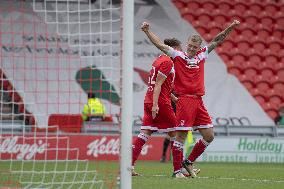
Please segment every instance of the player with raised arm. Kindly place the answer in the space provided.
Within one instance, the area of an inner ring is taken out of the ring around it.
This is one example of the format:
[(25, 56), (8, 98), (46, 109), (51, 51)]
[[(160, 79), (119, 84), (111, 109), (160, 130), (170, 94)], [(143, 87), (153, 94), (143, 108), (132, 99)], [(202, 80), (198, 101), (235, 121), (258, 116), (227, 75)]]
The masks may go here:
[[(204, 78), (204, 65), (205, 61), (208, 57), (208, 54), (216, 47), (224, 41), (229, 34), (240, 22), (235, 19), (225, 30), (221, 32), (209, 43), (208, 47), (201, 47), (202, 39), (199, 35), (195, 34), (189, 36), (187, 43), (187, 52), (178, 51), (163, 43), (154, 33), (150, 31), (149, 23), (145, 22), (142, 24), (141, 28), (156, 47), (168, 55), (173, 59), (176, 75), (174, 86), (174, 90), (178, 97), (177, 108), (176, 113), (178, 125), (176, 128), (176, 140), (174, 141), (172, 153), (178, 154), (173, 163), (175, 168), (174, 173), (177, 174), (181, 172), (183, 166), (193, 178), (197, 176), (193, 170), (193, 163), (204, 151), (209, 144), (213, 141), (214, 137), (213, 125), (211, 119), (203, 102), (202, 97), (205, 93)], [(185, 139), (189, 130), (198, 130), (203, 137), (194, 146), (191, 153), (187, 159), (183, 160), (182, 152)]]
[[(141, 152), (143, 146), (147, 141), (153, 132), (159, 131), (160, 132), (166, 132), (170, 136), (170, 140), (173, 142), (175, 135), (174, 129), (177, 124), (175, 115), (173, 110), (171, 106), (171, 99), (175, 101), (177, 100), (175, 96), (171, 94), (173, 87), (174, 80), (175, 76), (175, 72), (173, 63), (170, 57), (164, 54), (162, 54), (153, 62), (151, 72), (150, 70), (148, 85), (148, 89), (145, 96), (144, 103), (144, 115), (140, 133), (135, 141), (133, 145), (132, 154), (132, 176), (138, 176), (139, 174), (135, 172), (134, 167), (136, 161)], [(181, 42), (174, 38), (170, 39), (165, 39), (164, 43), (180, 52), (181, 49)], [(182, 173), (174, 175), (177, 178), (183, 178), (185, 177)], [(173, 151), (173, 158), (175, 159), (176, 155)]]

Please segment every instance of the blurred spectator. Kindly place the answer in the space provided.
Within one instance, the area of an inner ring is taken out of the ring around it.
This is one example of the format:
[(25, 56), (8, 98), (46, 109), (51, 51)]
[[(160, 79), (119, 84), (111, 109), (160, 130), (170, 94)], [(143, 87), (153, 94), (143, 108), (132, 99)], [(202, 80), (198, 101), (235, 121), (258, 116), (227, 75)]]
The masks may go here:
[(104, 120), (105, 112), (105, 108), (104, 106), (98, 98), (96, 98), (95, 94), (91, 93), (88, 93), (88, 101), (84, 106), (84, 108), (82, 112), (82, 117), (84, 121), (102, 121)]
[(280, 126), (284, 126), (284, 106), (283, 106), (279, 108), (279, 116), (276, 117), (274, 121), (275, 121), (275, 124)]

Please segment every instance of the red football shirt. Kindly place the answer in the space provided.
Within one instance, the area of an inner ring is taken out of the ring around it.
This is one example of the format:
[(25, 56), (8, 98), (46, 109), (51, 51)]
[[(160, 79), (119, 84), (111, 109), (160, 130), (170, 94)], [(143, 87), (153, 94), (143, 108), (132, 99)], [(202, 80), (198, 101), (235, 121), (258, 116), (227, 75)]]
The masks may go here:
[(201, 96), (205, 94), (204, 77), (204, 65), (205, 61), (208, 57), (208, 50), (207, 46), (206, 46), (201, 49), (197, 53), (193, 58), (189, 58), (185, 52), (178, 51), (172, 48), (169, 49), (168, 54), (168, 55), (172, 57), (174, 63), (174, 67), (176, 71), (176, 77), (174, 83), (174, 90), (177, 95), (187, 95), (185, 94), (194, 95), (199, 95)]
[(172, 60), (168, 56), (164, 55), (160, 55), (152, 64), (152, 68), (149, 74), (148, 85), (148, 89), (145, 96), (144, 103), (153, 103), (153, 93), (155, 85), (156, 78), (158, 73), (162, 74), (166, 79), (162, 85), (160, 94), (158, 102), (160, 105), (160, 103), (167, 104), (171, 104), (171, 100), (170, 96), (173, 89), (173, 84), (175, 76), (175, 72), (174, 67)]

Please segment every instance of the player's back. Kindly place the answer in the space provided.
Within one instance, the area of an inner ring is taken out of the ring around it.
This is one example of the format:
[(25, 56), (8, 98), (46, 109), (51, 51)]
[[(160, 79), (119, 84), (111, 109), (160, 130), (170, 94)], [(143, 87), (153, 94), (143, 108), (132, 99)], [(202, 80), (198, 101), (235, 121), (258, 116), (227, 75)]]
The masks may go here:
[(171, 93), (173, 89), (173, 83), (175, 75), (175, 73), (172, 60), (168, 56), (164, 55), (161, 55), (157, 58), (156, 58), (152, 65), (152, 67), (149, 74), (148, 81), (148, 89), (146, 93), (144, 103), (153, 103), (153, 94), (158, 72), (166, 77), (166, 79), (162, 85), (158, 103), (164, 103), (169, 104), (171, 103), (170, 98)]

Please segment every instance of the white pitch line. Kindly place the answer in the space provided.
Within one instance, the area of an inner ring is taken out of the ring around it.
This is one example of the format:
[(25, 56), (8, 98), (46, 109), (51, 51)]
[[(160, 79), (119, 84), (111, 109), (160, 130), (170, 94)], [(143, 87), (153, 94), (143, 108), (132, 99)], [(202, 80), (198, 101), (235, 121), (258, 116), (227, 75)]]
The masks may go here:
[[(261, 179), (245, 178), (241, 178), (225, 177), (197, 177), (197, 179), (211, 179), (226, 180), (233, 180), (248, 181), (261, 182), (265, 182), (280, 183), (284, 183), (284, 180), (275, 180)], [(168, 175), (152, 175), (155, 177), (168, 177)]]

